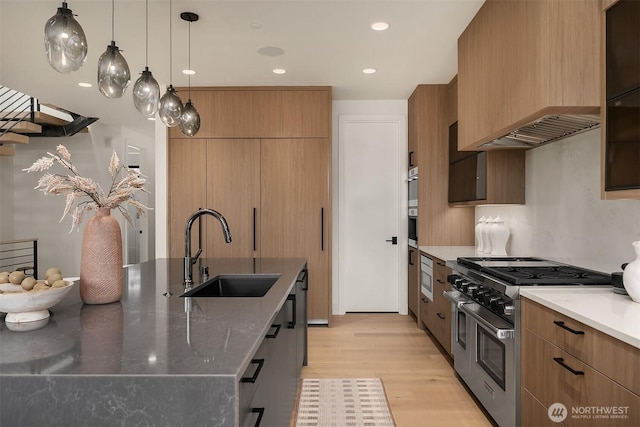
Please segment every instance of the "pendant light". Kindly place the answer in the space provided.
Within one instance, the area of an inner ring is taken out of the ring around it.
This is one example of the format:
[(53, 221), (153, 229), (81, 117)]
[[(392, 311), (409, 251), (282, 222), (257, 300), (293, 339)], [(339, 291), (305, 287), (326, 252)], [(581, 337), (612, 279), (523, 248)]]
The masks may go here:
[[(190, 73), (189, 76), (188, 84), (189, 92), (189, 98), (183, 109), (179, 125), (181, 132), (187, 136), (195, 136), (199, 130), (200, 124), (200, 117), (198, 112), (192, 102), (190, 95)], [(190, 47), (191, 42), (190, 31), (191, 22), (195, 22), (199, 19), (198, 15), (192, 12), (184, 12), (180, 14), (182, 19), (189, 22), (189, 54), (188, 69), (191, 70), (190, 57), (191, 52)]]
[(120, 98), (124, 93), (130, 81), (130, 71), (127, 63), (125, 59), (121, 54), (119, 49), (114, 40), (114, 28), (115, 0), (112, 0), (112, 40), (110, 45), (108, 45), (106, 50), (99, 59), (98, 66), (98, 86), (100, 93), (109, 98)]
[(136, 82), (133, 87), (132, 94), (135, 107), (144, 117), (153, 117), (158, 110), (160, 97), (160, 90), (158, 82), (156, 81), (148, 67), (148, 0), (145, 0), (145, 20), (146, 24), (145, 37), (145, 68)]
[(52, 68), (61, 73), (69, 73), (77, 70), (82, 66), (86, 59), (88, 50), (88, 46), (85, 34), (81, 26), (75, 19), (71, 10), (67, 8), (67, 2), (62, 1), (62, 6), (58, 8), (57, 13), (46, 22), (44, 30), (44, 37), (45, 51), (47, 59)]
[(178, 95), (172, 85), (172, 13), (171, 0), (169, 2), (170, 18), (169, 22), (170, 46), (169, 53), (170, 51), (170, 83), (165, 94), (160, 98), (159, 117), (167, 127), (174, 127), (179, 124), (183, 106), (182, 101)]

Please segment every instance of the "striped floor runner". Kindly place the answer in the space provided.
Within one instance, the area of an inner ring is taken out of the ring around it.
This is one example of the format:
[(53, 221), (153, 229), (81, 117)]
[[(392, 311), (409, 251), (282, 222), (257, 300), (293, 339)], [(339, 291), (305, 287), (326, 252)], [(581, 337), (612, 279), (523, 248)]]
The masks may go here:
[(381, 379), (377, 378), (344, 378), (342, 379), (304, 379), (302, 383), (296, 418), (295, 427), (395, 427), (385, 394)]

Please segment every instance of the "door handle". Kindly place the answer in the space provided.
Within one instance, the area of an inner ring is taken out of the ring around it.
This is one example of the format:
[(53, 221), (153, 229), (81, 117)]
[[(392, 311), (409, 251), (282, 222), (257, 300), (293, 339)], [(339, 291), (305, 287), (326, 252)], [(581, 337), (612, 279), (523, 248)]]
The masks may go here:
[(397, 245), (397, 238), (398, 240), (397, 236), (394, 236), (390, 239), (386, 240), (386, 242), (391, 242), (393, 246), (394, 245)]

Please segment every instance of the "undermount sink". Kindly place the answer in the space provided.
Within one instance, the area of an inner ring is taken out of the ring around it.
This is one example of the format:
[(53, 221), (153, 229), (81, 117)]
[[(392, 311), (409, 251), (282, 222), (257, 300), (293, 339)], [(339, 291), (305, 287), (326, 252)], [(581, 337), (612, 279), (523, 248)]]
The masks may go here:
[(208, 280), (180, 296), (183, 297), (263, 297), (280, 277), (280, 275), (250, 274), (239, 275), (223, 274)]

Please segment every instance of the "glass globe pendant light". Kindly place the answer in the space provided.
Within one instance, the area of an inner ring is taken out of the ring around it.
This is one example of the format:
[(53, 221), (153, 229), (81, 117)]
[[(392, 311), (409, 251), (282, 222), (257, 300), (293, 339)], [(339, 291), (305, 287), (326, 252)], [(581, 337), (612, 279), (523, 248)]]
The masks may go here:
[(178, 126), (182, 112), (183, 106), (182, 101), (175, 90), (172, 85), (172, 21), (171, 17), (172, 9), (170, 0), (169, 2), (170, 18), (169, 22), (170, 44), (170, 83), (165, 94), (160, 98), (159, 115), (160, 118), (166, 126), (171, 127)]
[(120, 98), (124, 93), (130, 81), (130, 71), (127, 63), (120, 51), (114, 40), (114, 11), (115, 9), (114, 0), (112, 0), (112, 41), (107, 47), (106, 51), (100, 56), (98, 64), (98, 86), (100, 93), (109, 98)]
[[(192, 102), (190, 95), (190, 73), (189, 76), (188, 84), (189, 92), (189, 98), (183, 109), (179, 124), (180, 129), (183, 134), (187, 136), (195, 136), (199, 130), (200, 126), (200, 117), (198, 112)], [(188, 69), (191, 70), (190, 57), (191, 52), (190, 49), (190, 29), (191, 23), (196, 21), (200, 18), (197, 14), (190, 12), (184, 12), (180, 14), (182, 19), (189, 22), (189, 56)]]
[[(153, 117), (159, 109), (160, 91), (159, 85), (149, 70), (148, 66), (145, 66), (145, 68), (134, 85), (132, 92), (134, 104), (137, 110), (145, 117)], [(145, 57), (145, 64), (148, 64), (148, 0), (145, 0), (146, 19), (146, 34)]]
[(57, 13), (53, 16), (45, 23), (44, 34), (45, 53), (48, 61), (52, 68), (61, 73), (69, 73), (78, 70), (84, 63), (86, 59), (88, 51), (88, 46), (85, 34), (81, 26), (75, 19), (71, 10), (67, 8), (67, 2), (62, 1), (62, 6), (58, 8)]

